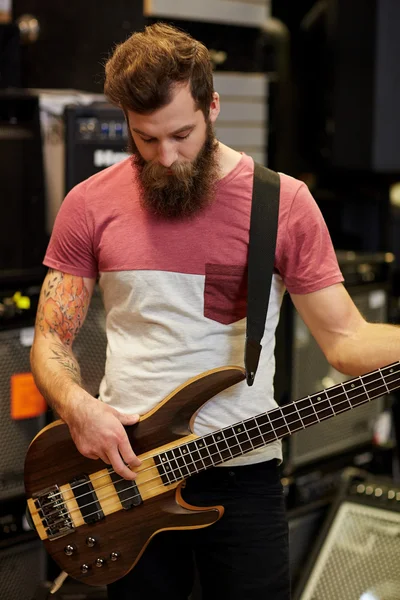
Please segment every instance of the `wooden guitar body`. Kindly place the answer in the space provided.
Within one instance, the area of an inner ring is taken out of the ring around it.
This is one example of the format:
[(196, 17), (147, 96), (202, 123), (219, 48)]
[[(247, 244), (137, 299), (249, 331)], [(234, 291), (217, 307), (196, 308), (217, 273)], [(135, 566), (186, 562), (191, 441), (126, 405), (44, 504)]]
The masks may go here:
[(208, 527), (223, 515), (223, 506), (195, 507), (185, 503), (181, 495), (181, 489), (187, 477), (268, 444), (380, 397), (400, 387), (400, 361), (301, 399), (199, 437), (192, 433), (192, 423), (199, 408), (213, 396), (232, 385), (245, 379), (245, 371), (238, 367), (226, 367), (209, 371), (190, 380), (175, 391), (127, 431), (133, 448), (142, 461), (136, 481), (130, 482), (121, 478), (104, 463), (84, 458), (77, 450), (64, 423), (57, 422), (42, 430), (29, 447), (25, 464), (25, 484), (31, 516), (37, 531), (48, 551), (64, 571), (73, 577), (92, 585), (103, 585), (117, 580), (133, 568), (153, 536), (163, 530)]
[(197, 438), (192, 432), (191, 424), (198, 409), (215, 394), (244, 379), (244, 370), (237, 367), (226, 367), (207, 372), (189, 381), (170, 395), (154, 410), (142, 417), (139, 423), (126, 429), (134, 451), (142, 461), (135, 483), (129, 482), (110, 472), (109, 465), (83, 457), (75, 447), (66, 424), (58, 421), (43, 429), (33, 441), (27, 453), (25, 465), (25, 485), (29, 509), (35, 526), (49, 553), (61, 568), (74, 578), (90, 585), (105, 585), (118, 579), (131, 570), (138, 561), (152, 537), (163, 530), (199, 528), (211, 525), (223, 515), (223, 506), (203, 508), (191, 506), (185, 503), (181, 495), (181, 489), (185, 478), (169, 483), (168, 477), (162, 475), (162, 466), (156, 466), (155, 457), (180, 443), (189, 443)]

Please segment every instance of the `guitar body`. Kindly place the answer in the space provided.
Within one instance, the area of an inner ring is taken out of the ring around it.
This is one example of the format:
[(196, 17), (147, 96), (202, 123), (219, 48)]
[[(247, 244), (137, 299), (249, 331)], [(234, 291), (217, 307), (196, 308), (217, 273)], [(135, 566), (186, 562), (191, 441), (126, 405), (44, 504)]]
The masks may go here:
[[(142, 461), (135, 484), (109, 474), (109, 465), (83, 457), (75, 447), (66, 424), (58, 421), (43, 429), (30, 445), (25, 462), (25, 485), (29, 508), (33, 522), (48, 552), (61, 568), (74, 578), (90, 585), (104, 585), (119, 579), (135, 566), (152, 537), (163, 530), (200, 528), (211, 525), (223, 515), (223, 507), (196, 507), (186, 504), (181, 495), (184, 478), (169, 484), (155, 462), (155, 456), (180, 443), (198, 439), (192, 432), (192, 423), (199, 408), (214, 395), (245, 378), (243, 369), (236, 367), (225, 367), (207, 372), (189, 381), (166, 398), (157, 408), (143, 416), (137, 425), (126, 427), (134, 451)], [(122, 484), (133, 486), (118, 494), (118, 487)], [(135, 498), (139, 502), (132, 507)]]
[(186, 504), (180, 493), (186, 477), (261, 447), (368, 402), (400, 387), (400, 361), (301, 399), (199, 437), (193, 434), (193, 422), (197, 412), (214, 395), (245, 379), (245, 371), (238, 367), (225, 367), (206, 372), (186, 382), (127, 430), (133, 449), (142, 461), (135, 482), (124, 480), (100, 460), (95, 461), (83, 457), (77, 450), (64, 423), (56, 422), (43, 429), (30, 445), (25, 462), (25, 486), (32, 520), (49, 553), (67, 574), (90, 585), (105, 585), (122, 577), (136, 565), (152, 537), (163, 530), (200, 528), (214, 524), (223, 514), (223, 506), (197, 507)]

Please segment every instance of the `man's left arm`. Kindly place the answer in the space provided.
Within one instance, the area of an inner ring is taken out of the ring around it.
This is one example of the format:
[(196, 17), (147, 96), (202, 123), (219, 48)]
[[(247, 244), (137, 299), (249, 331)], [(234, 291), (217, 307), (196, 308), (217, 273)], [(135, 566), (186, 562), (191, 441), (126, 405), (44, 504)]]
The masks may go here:
[(384, 324), (368, 323), (359, 312), (345, 288), (342, 284), (336, 284), (308, 294), (291, 294), (294, 305), (319, 345), (329, 363), (340, 372), (348, 375), (357, 376), (400, 360), (400, 327)]

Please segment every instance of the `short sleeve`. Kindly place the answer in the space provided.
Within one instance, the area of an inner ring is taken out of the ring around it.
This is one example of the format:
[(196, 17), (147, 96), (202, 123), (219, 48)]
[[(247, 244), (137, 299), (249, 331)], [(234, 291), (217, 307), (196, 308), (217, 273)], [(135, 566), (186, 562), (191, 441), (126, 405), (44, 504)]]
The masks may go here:
[(90, 233), (86, 219), (85, 198), (85, 183), (81, 183), (71, 190), (63, 202), (56, 218), (50, 240), (43, 263), (47, 266), (69, 274), (91, 278), (97, 277), (98, 272), (97, 263), (93, 250), (93, 237)]
[[(281, 179), (281, 204), (278, 232), (277, 251), (275, 266), (290, 293), (299, 294), (310, 293), (337, 283), (343, 282), (343, 277), (339, 267), (331, 239), (325, 222), (319, 208), (306, 185), (286, 176)], [(294, 189), (293, 181), (297, 183), (296, 189)]]

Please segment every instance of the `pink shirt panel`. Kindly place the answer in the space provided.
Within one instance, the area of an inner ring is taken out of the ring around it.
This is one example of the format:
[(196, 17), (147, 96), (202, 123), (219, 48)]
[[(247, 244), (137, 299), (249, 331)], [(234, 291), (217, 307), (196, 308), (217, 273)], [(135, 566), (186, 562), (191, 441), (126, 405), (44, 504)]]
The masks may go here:
[[(218, 183), (216, 198), (210, 206), (191, 219), (168, 221), (151, 216), (140, 205), (138, 188), (129, 158), (103, 171), (78, 185), (68, 194), (59, 211), (44, 262), (49, 267), (80, 276), (95, 277), (101, 272), (137, 270), (155, 270), (204, 275), (211, 265), (227, 265), (246, 268), (254, 165), (250, 157), (244, 155), (238, 165)], [(289, 292), (297, 294), (309, 293), (343, 280), (326, 226), (319, 209), (305, 184), (281, 173), (280, 206), (275, 266)]]

